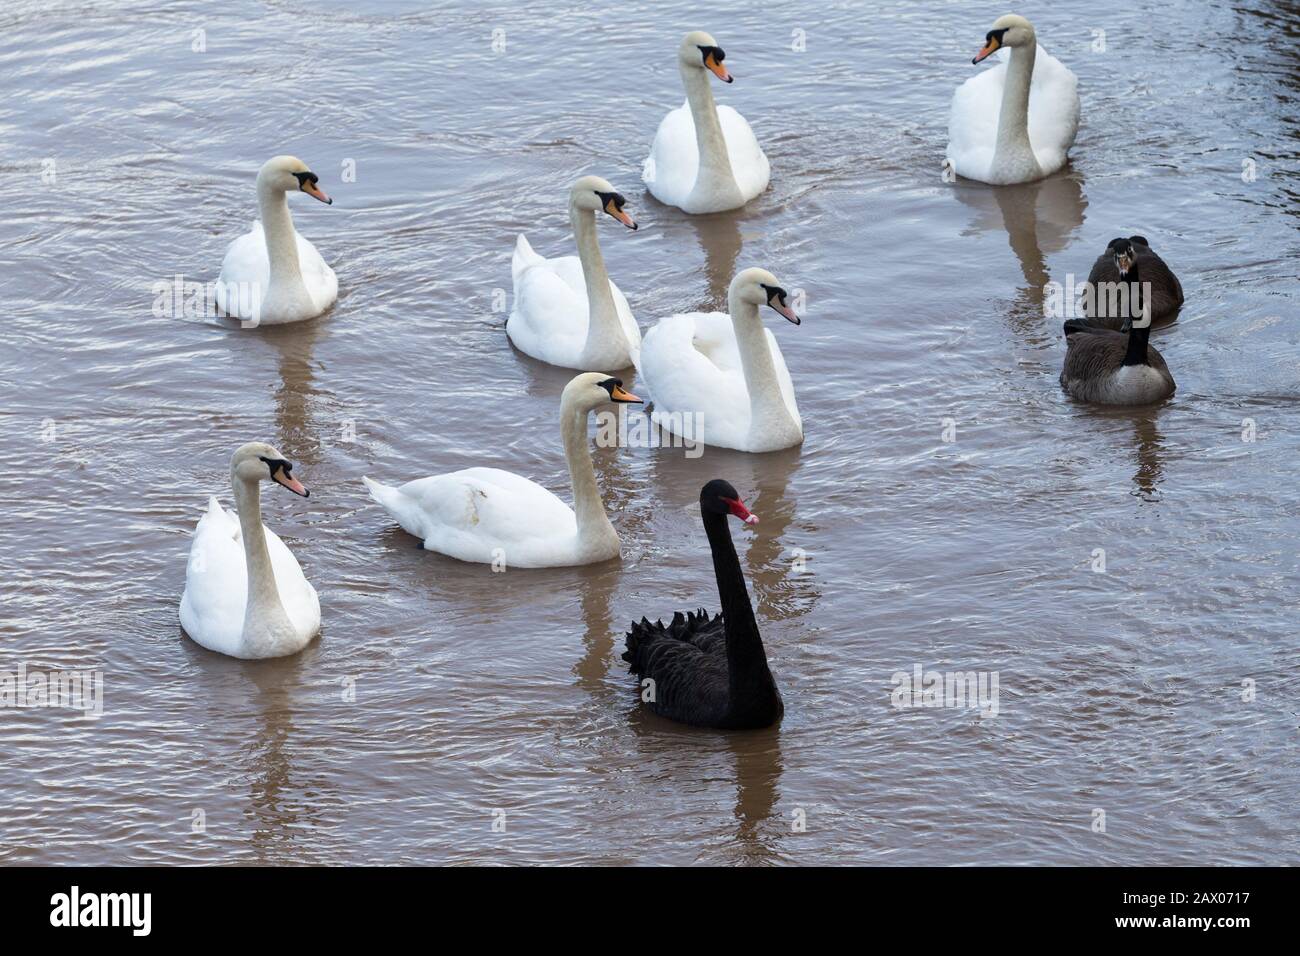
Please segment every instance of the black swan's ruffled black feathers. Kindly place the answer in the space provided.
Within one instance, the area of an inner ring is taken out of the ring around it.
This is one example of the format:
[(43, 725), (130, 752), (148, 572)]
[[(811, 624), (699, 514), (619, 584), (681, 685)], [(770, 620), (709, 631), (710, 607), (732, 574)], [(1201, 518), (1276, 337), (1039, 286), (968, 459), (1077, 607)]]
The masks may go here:
[(701, 608), (695, 612), (677, 612), (667, 626), (661, 620), (651, 623), (645, 618), (633, 624), (626, 636), (627, 649), (622, 656), (633, 673), (653, 681), (653, 697), (645, 703), (656, 713), (667, 718), (693, 724), (717, 726), (724, 719), (729, 699), (729, 676), (722, 614), (709, 617), (707, 610)]

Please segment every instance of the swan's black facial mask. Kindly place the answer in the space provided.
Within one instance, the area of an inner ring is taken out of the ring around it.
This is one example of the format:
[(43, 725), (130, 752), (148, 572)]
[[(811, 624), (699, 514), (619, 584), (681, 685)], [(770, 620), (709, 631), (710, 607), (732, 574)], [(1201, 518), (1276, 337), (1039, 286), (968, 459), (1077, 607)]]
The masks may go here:
[(293, 174), (298, 181), (300, 190), (327, 204), (332, 204), (332, 199), (321, 190), (318, 186), (319, 177), (311, 171), (297, 172)]
[(608, 392), (612, 402), (619, 403), (642, 403), (642, 400), (633, 394), (624, 390), (622, 380), (615, 378), (609, 378), (597, 384)]
[(725, 82), (732, 83), (734, 78), (722, 64), (725, 58), (725, 52), (718, 46), (699, 46), (702, 56), (704, 66)]
[(986, 35), (986, 44), (973, 59), (971, 64), (977, 64), (1002, 47), (1005, 33), (1007, 29), (989, 31)]
[(788, 304), (786, 291), (779, 287), (760, 284), (766, 295), (767, 304), (793, 324), (797, 325), (801, 324), (801, 320)]
[(609, 215), (622, 223), (627, 227), (635, 231), (638, 227), (634, 220), (623, 210), (627, 199), (617, 192), (608, 192), (594, 191), (601, 202), (602, 209)]
[(295, 494), (305, 498), (309, 497), (310, 491), (291, 475), (292, 463), (283, 459), (273, 459), (263, 456), (259, 456), (260, 460), (267, 464), (271, 478), (275, 482), (285, 487)]

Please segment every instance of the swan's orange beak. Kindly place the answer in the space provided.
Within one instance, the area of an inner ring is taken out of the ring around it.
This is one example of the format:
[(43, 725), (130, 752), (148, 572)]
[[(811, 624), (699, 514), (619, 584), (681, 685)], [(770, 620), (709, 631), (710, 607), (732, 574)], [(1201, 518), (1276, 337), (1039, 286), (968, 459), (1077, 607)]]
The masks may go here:
[(332, 199), (325, 193), (313, 182), (306, 182), (302, 185), (301, 190), (316, 199), (327, 204), (332, 204)]
[(990, 35), (987, 39), (986, 45), (982, 48), (972, 60), (972, 64), (978, 64), (1000, 48), (1000, 41), (997, 36)]
[(611, 400), (618, 403), (643, 403), (643, 400), (631, 393), (625, 390), (619, 385), (613, 388), (611, 392)]
[(711, 52), (705, 57), (704, 62), (705, 66), (725, 83), (732, 83), (734, 78), (722, 64), (717, 61)]
[(278, 469), (272, 474), (272, 479), (277, 483), (282, 485), (295, 494), (305, 498), (309, 496), (310, 492), (304, 485), (290, 474), (284, 469)]
[(757, 516), (750, 512), (743, 502), (739, 498), (733, 499), (724, 497), (720, 499), (727, 504), (732, 514), (746, 523), (752, 525), (756, 525), (759, 520)]
[(606, 212), (612, 217), (619, 221), (627, 227), (635, 231), (638, 227), (635, 221), (622, 209), (617, 207), (615, 200), (611, 197), (604, 207)]

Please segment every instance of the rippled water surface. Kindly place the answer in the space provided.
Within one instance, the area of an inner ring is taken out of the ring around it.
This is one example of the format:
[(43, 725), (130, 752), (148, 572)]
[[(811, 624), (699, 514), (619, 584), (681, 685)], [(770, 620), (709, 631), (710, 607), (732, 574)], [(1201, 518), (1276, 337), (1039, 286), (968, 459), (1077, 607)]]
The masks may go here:
[[(103, 667), (105, 715), (96, 720), (64, 710), (0, 710), (0, 862), (328, 863), (1269, 863), (1296, 862), (1299, 369), (1297, 302), (1300, 7), (1288, 1), (1021, 3), (1045, 46), (1079, 74), (1083, 122), (1068, 170), (1040, 184), (1000, 190), (941, 177), (949, 98), (1002, 5), (926, 2), (712, 4), (709, 21), (679, 0), (602, 5), (336, 2), (10, 2), (0, 14), (0, 528), (0, 669)], [(664, 314), (722, 305), (736, 267), (761, 263), (808, 297), (803, 326), (770, 320), (793, 375), (808, 436), (802, 448), (765, 456), (643, 448), (597, 449), (596, 471), (625, 548), (621, 564), (499, 574), (423, 552), (365, 495), (361, 474), (396, 481), (477, 464), (510, 468), (568, 495), (555, 413), (566, 374), (515, 353), (503, 333), (512, 244), (521, 230), (544, 255), (571, 252), (566, 188), (590, 171), (624, 191), (643, 229), (599, 228), (607, 263), (644, 328)], [(787, 715), (778, 730), (738, 735), (683, 729), (643, 713), (620, 655), (626, 621), (717, 602), (706, 542), (691, 504), (713, 476), (729, 478), (764, 520), (735, 534)], [(293, 659), (250, 664), (216, 656), (185, 639), (176, 620), (191, 529), (212, 492), (229, 504), (228, 455), (254, 438), (278, 444), (314, 491), (308, 502), (268, 491), (264, 511), (322, 593), (323, 637)], [(1043, 318), (1044, 283), (1083, 276), (1111, 236), (1143, 232), (1182, 277), (1188, 302), (1177, 322), (1154, 335), (1180, 386), (1159, 409), (1100, 411), (1066, 399), (1056, 383), (1064, 349), (1059, 320)], [(245, 331), (222, 319), (154, 317), (152, 285), (163, 278), (215, 279), (226, 244), (256, 217), (253, 176), (269, 155), (301, 155), (337, 200), (331, 208), (295, 198), (295, 222), (339, 272), (340, 300), (321, 320)], [(638, 174), (660, 116), (683, 100), (673, 56), (683, 31), (700, 26), (716, 35), (738, 80), (716, 94), (749, 118), (772, 163), (772, 188), (738, 214), (692, 219), (649, 198)], [(890, 707), (891, 675), (914, 668), (998, 673), (999, 713)]]

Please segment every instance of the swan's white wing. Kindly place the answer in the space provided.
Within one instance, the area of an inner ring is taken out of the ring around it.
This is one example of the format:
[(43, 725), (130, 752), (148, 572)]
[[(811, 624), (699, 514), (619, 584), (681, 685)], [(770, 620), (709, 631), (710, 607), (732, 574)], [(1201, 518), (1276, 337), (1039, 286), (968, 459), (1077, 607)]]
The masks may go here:
[[(650, 154), (643, 167), (643, 179), (652, 194), (662, 202), (685, 209), (698, 176), (699, 155), (694, 122), (688, 104), (668, 113), (660, 124)], [(723, 105), (716, 108), (736, 183), (746, 203), (766, 189), (770, 178), (770, 166), (748, 122), (732, 107)]]
[[(534, 255), (533, 260), (516, 271), (514, 286), (514, 307), (507, 321), (507, 334), (516, 347), (530, 356), (551, 364), (569, 366), (581, 353), (586, 342), (589, 312), (580, 260), (574, 256), (546, 259)], [(516, 251), (516, 264), (520, 258)], [(521, 235), (520, 242), (527, 243)]]
[(657, 130), (651, 151), (643, 166), (643, 180), (651, 193), (661, 202), (680, 207), (688, 198), (697, 178), (699, 161), (694, 125), (688, 103), (667, 113)]
[[(629, 361), (635, 364), (634, 358), (639, 352), (641, 341), (641, 333), (626, 298), (616, 284), (611, 280), (610, 284), (621, 326), (628, 343)], [(612, 368), (604, 371), (615, 371)]]
[(247, 575), (240, 528), (236, 516), (222, 509), (214, 496), (194, 531), (186, 572), (186, 584), (180, 605), (180, 620), (185, 632), (197, 643), (219, 653), (236, 656), (240, 648), (247, 595)]
[(1037, 51), (1029, 101), (1028, 129), (1035, 156), (1046, 175), (1061, 168), (1067, 162), (1068, 150), (1074, 145), (1079, 122), (1080, 105), (1077, 90), (1077, 77), (1057, 59), (1049, 54), (1040, 46)]
[(274, 531), (264, 526), (277, 589), (283, 606), (296, 633), (308, 640), (320, 630), (321, 614), (318, 594), (306, 577), (297, 559)]
[(259, 301), (264, 300), (269, 280), (269, 260), (264, 236), (260, 221), (254, 221), (251, 230), (233, 241), (229, 246), (224, 257), (216, 291), (218, 305), (225, 313), (244, 319), (252, 319), (252, 301), (246, 290), (256, 288)]
[(672, 432), (698, 440), (700, 436), (692, 416), (700, 414), (705, 443), (735, 448), (743, 447), (750, 424), (749, 402), (729, 317), (724, 313), (690, 313), (670, 316), (662, 320), (647, 332), (642, 343), (640, 372), (654, 403), (653, 419)]
[(1000, 51), (995, 65), (975, 74), (959, 86), (955, 92), (951, 103), (947, 157), (957, 175), (982, 181), (987, 180), (991, 169), (996, 142), (1002, 95), (1008, 67), (1006, 53)]
[[(232, 242), (226, 251), (216, 291), (218, 305), (224, 312), (242, 319), (253, 319), (251, 297), (246, 291), (256, 286), (259, 301), (265, 302), (269, 281), (269, 256), (261, 223), (254, 220), (250, 231)], [(321, 313), (337, 300), (338, 278), (311, 242), (295, 231), (300, 267), (304, 284), (316, 313)]]
[(299, 233), (295, 232), (297, 243), (300, 267), (304, 283), (318, 313), (322, 312), (337, 300), (338, 286), (337, 276), (334, 271), (324, 260), (313, 244)]
[(407, 532), (423, 539), (425, 547), (465, 561), (488, 563), (504, 559), (506, 566), (529, 567), (559, 566), (573, 562), (576, 555), (577, 527), (573, 511), (552, 493), (522, 476), (491, 468), (472, 468), (452, 473), (420, 479), (395, 488), (364, 478), (373, 497)]
[[(746, 202), (756, 197), (767, 188), (770, 177), (770, 164), (762, 150), (750, 125), (733, 107), (723, 105), (717, 108), (727, 147), (728, 155), (737, 184)], [(694, 135), (692, 126), (692, 140)]]

